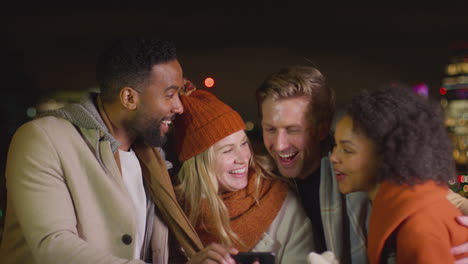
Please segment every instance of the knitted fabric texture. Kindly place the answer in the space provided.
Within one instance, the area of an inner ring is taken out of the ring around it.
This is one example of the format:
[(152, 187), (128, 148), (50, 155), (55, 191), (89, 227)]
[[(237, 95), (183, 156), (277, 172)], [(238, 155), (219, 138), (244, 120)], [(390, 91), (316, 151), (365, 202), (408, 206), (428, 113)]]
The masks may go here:
[[(239, 237), (245, 245), (234, 242), (234, 247), (241, 251), (251, 251), (262, 238), (279, 213), (288, 193), (288, 185), (282, 181), (276, 180), (262, 179), (257, 203), (255, 199), (255, 183), (256, 177), (260, 177), (251, 167), (249, 170), (249, 179), (247, 187), (238, 191), (230, 192), (220, 195), (229, 212), (230, 221), (230, 225), (232, 229)], [(213, 223), (212, 219), (211, 211), (205, 198), (202, 203), (201, 214), (199, 223), (195, 227), (197, 233), (205, 246), (215, 242), (220, 243), (216, 235), (217, 232)]]
[(203, 90), (196, 90), (189, 95), (180, 97), (184, 108), (184, 113), (175, 119), (174, 126), (175, 146), (180, 161), (185, 161), (201, 153), (220, 140), (240, 130), (244, 130), (246, 127), (244, 122), (240, 115), (229, 106), (218, 99), (213, 93)]

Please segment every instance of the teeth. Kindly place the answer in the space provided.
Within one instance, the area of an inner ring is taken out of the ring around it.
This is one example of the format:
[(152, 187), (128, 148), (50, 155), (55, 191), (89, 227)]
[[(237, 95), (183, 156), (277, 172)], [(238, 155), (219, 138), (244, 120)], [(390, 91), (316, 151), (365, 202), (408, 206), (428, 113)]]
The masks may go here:
[(239, 174), (244, 173), (248, 170), (247, 169), (245, 166), (244, 168), (230, 171), (230, 173), (235, 174)]
[(162, 122), (166, 124), (167, 125), (169, 125), (173, 122), (170, 120), (163, 120)]
[(297, 153), (293, 152), (295, 153), (281, 154), (278, 155), (282, 158), (288, 158), (293, 156)]

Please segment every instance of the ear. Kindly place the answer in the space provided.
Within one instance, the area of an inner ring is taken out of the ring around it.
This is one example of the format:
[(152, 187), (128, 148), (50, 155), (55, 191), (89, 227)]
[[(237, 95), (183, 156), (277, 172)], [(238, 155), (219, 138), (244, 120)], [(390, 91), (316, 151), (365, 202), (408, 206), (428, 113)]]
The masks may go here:
[(139, 100), (139, 95), (137, 91), (130, 87), (125, 87), (120, 90), (119, 97), (120, 97), (120, 101), (123, 107), (129, 109), (129, 110), (133, 110), (137, 109), (137, 107)]

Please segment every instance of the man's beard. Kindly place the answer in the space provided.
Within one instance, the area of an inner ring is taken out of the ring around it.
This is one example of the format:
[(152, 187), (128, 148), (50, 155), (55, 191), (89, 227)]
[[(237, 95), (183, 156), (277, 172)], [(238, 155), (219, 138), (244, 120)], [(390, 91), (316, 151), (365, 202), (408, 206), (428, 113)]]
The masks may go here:
[(139, 137), (148, 145), (152, 147), (162, 147), (166, 142), (166, 136), (161, 133), (160, 124), (161, 126), (162, 119), (154, 119), (147, 121), (146, 127), (145, 128), (144, 126), (139, 134)]
[(161, 133), (161, 128), (160, 128), (163, 118), (149, 118), (145, 117), (145, 113), (142, 111), (137, 114), (135, 118), (131, 120), (127, 120), (124, 125), (128, 131), (129, 131), (138, 138), (142, 139), (146, 144), (152, 147), (161, 147), (165, 144), (166, 140), (166, 136)]

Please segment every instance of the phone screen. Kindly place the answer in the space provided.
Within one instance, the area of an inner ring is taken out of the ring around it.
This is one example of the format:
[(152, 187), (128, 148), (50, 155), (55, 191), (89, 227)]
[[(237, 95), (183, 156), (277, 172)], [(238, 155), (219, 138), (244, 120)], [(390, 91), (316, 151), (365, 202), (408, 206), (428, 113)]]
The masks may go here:
[(274, 253), (270, 252), (240, 252), (236, 255), (232, 256), (236, 262), (236, 263), (241, 264), (250, 264), (255, 262), (256, 261), (261, 264), (274, 264), (275, 262), (275, 257)]

